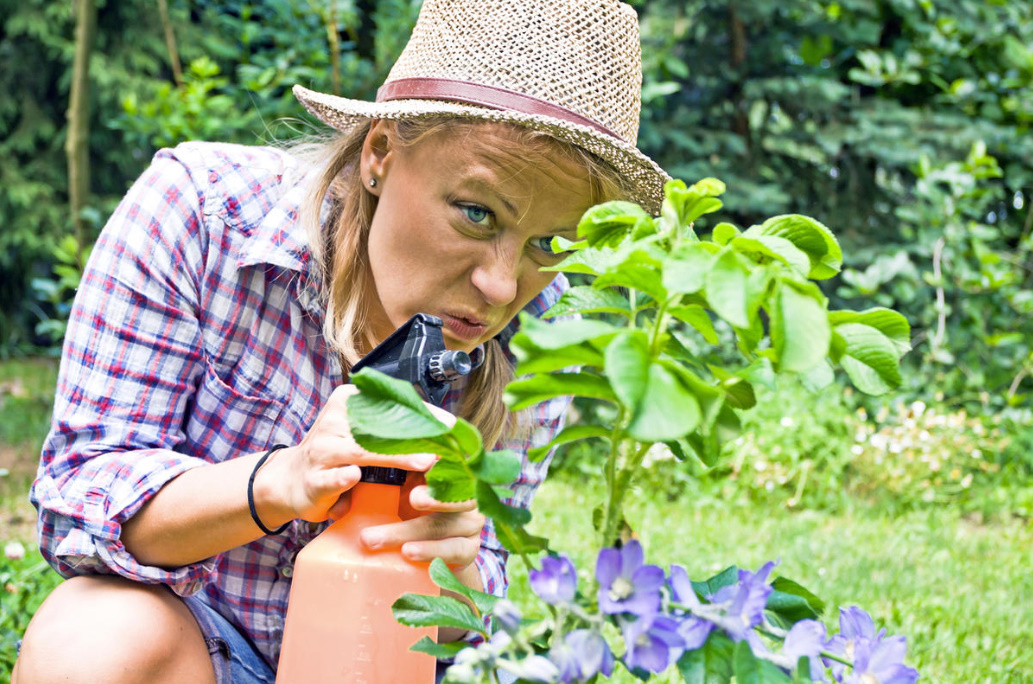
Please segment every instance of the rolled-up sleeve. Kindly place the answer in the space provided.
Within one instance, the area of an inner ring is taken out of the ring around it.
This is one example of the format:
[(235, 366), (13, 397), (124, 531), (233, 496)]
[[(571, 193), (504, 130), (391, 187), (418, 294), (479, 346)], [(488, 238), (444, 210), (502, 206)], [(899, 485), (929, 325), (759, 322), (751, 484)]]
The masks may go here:
[(94, 573), (117, 574), (140, 582), (165, 583), (182, 594), (196, 591), (202, 579), (210, 580), (215, 563), (212, 559), (173, 570), (141, 565), (120, 542), (121, 524), (136, 513), (169, 480), (207, 461), (176, 450), (184, 443), (183, 419), (205, 365), (198, 315), (200, 280), (204, 271), (203, 188), (171, 154), (160, 154), (127, 194), (103, 230), (91, 254), (71, 312), (59, 374), (52, 427), (45, 443), (31, 498), (39, 513), (38, 528), (42, 554), (64, 576)]

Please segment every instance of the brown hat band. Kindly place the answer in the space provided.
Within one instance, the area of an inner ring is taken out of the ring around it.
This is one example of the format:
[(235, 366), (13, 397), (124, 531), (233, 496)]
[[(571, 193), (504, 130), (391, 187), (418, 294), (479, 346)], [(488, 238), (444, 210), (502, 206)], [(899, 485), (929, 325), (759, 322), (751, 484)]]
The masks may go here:
[(376, 102), (409, 99), (429, 99), (454, 101), (496, 109), (514, 111), (532, 115), (545, 116), (589, 127), (620, 141), (620, 136), (593, 120), (559, 105), (514, 91), (472, 82), (435, 78), (407, 78), (394, 80), (386, 83), (378, 89)]

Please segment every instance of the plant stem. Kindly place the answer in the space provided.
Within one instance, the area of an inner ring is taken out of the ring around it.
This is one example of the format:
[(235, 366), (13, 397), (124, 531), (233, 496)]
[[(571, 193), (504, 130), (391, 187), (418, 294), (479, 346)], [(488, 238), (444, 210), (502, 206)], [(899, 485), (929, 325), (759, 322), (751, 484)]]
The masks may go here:
[(603, 530), (602, 547), (612, 546), (618, 538), (618, 526), (622, 518), (622, 504), (633, 477), (638, 470), (646, 453), (653, 444), (632, 442), (632, 444), (637, 444), (638, 448), (628, 457), (611, 490)]

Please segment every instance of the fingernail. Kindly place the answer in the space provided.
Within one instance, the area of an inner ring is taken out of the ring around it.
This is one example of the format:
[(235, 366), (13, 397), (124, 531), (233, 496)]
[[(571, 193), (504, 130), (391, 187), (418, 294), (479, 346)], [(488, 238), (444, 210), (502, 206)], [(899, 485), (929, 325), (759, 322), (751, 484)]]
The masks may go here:
[(362, 531), (361, 536), (364, 545), (372, 549), (380, 547), (383, 543), (383, 537), (378, 533), (366, 531)]
[(433, 455), (424, 455), (415, 458), (414, 463), (415, 467), (422, 470), (426, 470), (433, 466), (437, 459), (437, 457)]

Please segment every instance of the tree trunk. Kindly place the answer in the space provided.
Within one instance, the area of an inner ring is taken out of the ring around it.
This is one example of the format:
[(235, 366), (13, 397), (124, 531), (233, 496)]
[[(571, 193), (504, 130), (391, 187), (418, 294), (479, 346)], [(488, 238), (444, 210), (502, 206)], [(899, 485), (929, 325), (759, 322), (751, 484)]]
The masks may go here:
[(82, 210), (90, 204), (89, 152), (89, 65), (96, 25), (97, 12), (94, 0), (77, 0), (77, 10), (74, 63), (68, 114), (67, 136), (65, 149), (67, 160), (70, 210), (74, 228), (74, 234), (78, 244), (78, 265), (82, 267), (82, 252), (87, 233), (86, 221), (81, 217)]
[(158, 0), (159, 10), (162, 23), (174, 81), (179, 89), (184, 85), (183, 75), (171, 19), (168, 9), (166, 0)]
[(743, 138), (752, 164), (753, 143), (748, 114), (746, 110), (747, 104), (743, 93), (745, 80), (744, 70), (747, 58), (748, 41), (746, 27), (740, 16), (734, 3), (729, 3), (728, 8), (729, 34), (730, 40), (730, 61), (736, 80), (731, 87), (730, 98), (734, 106), (734, 111), (732, 125), (733, 132)]

